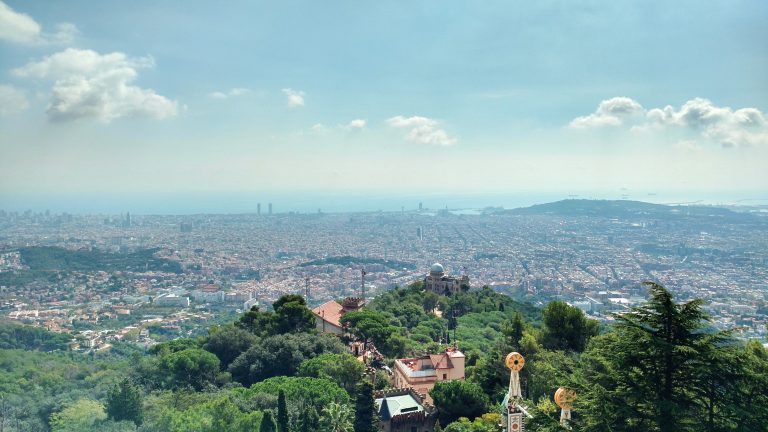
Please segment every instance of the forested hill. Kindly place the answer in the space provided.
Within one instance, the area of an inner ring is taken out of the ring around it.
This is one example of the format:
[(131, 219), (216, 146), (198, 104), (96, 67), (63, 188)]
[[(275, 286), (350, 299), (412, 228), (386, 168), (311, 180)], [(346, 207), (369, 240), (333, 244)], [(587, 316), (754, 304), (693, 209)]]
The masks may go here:
[[(499, 405), (509, 384), (509, 370), (503, 365), (506, 354), (514, 350), (526, 357), (522, 374), (524, 403), (530, 415), (525, 430), (543, 432), (563, 431), (552, 395), (561, 386), (577, 391), (571, 424), (572, 431), (686, 431), (765, 431), (768, 418), (768, 353), (759, 342), (744, 343), (711, 328), (698, 300), (679, 305), (665, 288), (650, 283), (648, 303), (616, 317), (616, 323), (603, 330), (578, 309), (555, 300), (541, 310), (485, 288), (447, 297), (425, 292), (419, 282), (381, 294), (360, 311), (349, 312), (341, 318), (349, 333), (343, 337), (316, 333), (315, 318), (300, 295), (285, 295), (273, 304), (273, 312), (252, 309), (228, 325), (210, 327), (207, 337), (179, 339), (155, 345), (146, 352), (116, 341), (112, 350), (100, 353), (42, 352), (63, 347), (64, 337), (12, 325), (0, 328), (0, 423), (6, 431), (276, 432), (333, 431), (375, 432), (378, 426), (372, 391), (393, 385), (387, 370), (397, 358), (439, 353), (449, 345), (458, 346), (466, 356), (465, 380), (437, 382), (430, 394), (438, 411), (437, 417), (444, 432), (499, 432)], [(371, 362), (369, 370), (351, 354), (347, 343), (353, 340), (374, 344), (383, 356)]]
[(180, 263), (168, 259), (155, 257), (155, 253), (160, 249), (145, 249), (127, 253), (111, 253), (97, 249), (83, 250), (72, 250), (59, 247), (47, 246), (22, 247), (17, 250), (26, 269), (4, 272), (0, 273), (0, 285), (12, 286), (28, 282), (32, 280), (44, 280), (51, 277), (55, 277), (58, 273), (98, 271), (131, 271), (135, 272), (154, 271), (173, 273), (182, 273), (182, 267)]
[(710, 206), (682, 205), (665, 205), (629, 200), (604, 200), (568, 199), (555, 202), (535, 205), (528, 207), (507, 210), (507, 214), (522, 215), (588, 216), (592, 217), (615, 218), (624, 219), (641, 217), (651, 219), (665, 219), (687, 217), (715, 218), (719, 220), (734, 222), (747, 222), (756, 220), (753, 215), (745, 213), (738, 213), (725, 208)]

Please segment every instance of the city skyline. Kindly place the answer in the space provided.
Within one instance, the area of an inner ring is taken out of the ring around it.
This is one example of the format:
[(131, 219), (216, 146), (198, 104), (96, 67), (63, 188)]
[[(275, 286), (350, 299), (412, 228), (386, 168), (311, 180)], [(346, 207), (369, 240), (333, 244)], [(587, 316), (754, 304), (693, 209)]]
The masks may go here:
[(268, 196), (288, 192), (382, 196), (431, 193), (436, 195), (525, 194), (618, 198), (627, 191), (637, 200), (649, 194), (762, 198), (768, 184), (764, 161), (768, 159), (768, 82), (768, 30), (764, 26), (768, 5), (760, 2), (642, 2), (538, 4), (495, 2), (478, 5), (429, 2), (375, 4), (232, 3), (221, 9), (202, 2), (98, 5), (82, 1), (50, 2), (0, 1), (0, 154), (0, 201), (111, 194), (167, 196), (245, 192)]

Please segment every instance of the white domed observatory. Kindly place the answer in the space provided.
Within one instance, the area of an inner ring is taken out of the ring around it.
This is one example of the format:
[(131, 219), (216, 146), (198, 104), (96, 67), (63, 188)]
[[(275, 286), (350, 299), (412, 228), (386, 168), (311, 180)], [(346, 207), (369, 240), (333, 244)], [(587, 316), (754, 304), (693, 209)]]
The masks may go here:
[(462, 275), (458, 277), (447, 276), (444, 267), (439, 263), (435, 263), (430, 267), (429, 274), (426, 275), (424, 282), (425, 291), (431, 291), (440, 295), (450, 295), (460, 291), (469, 289), (469, 279), (467, 275)]

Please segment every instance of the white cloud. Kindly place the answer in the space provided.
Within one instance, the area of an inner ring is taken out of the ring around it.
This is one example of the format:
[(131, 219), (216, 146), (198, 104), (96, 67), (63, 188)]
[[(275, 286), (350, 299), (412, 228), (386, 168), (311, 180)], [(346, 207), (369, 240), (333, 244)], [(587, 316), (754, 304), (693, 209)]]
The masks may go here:
[(49, 118), (56, 121), (84, 118), (96, 118), (104, 122), (124, 117), (146, 117), (160, 119), (176, 116), (178, 109), (177, 103), (157, 94), (154, 90), (141, 88), (132, 84), (138, 75), (138, 69), (154, 67), (154, 61), (151, 57), (139, 58), (129, 58), (124, 53), (116, 52), (102, 55), (94, 51), (70, 48), (11, 71), (16, 77), (45, 79), (53, 81), (51, 101), (47, 110)]
[(346, 124), (338, 124), (335, 126), (327, 126), (321, 123), (316, 123), (310, 128), (312, 132), (318, 135), (326, 135), (335, 131), (339, 131), (354, 132), (364, 129), (367, 123), (366, 119), (355, 119)]
[(305, 99), (304, 101), (305, 93), (302, 91), (296, 90), (289, 88), (285, 88), (281, 90), (287, 97), (288, 106), (292, 108), (305, 106)]
[(625, 126), (634, 131), (661, 132), (674, 130), (689, 135), (691, 139), (685, 140), (687, 148), (698, 139), (713, 141), (726, 148), (749, 145), (768, 145), (768, 122), (764, 113), (755, 108), (742, 108), (734, 111), (731, 107), (720, 107), (703, 98), (697, 98), (687, 101), (678, 109), (668, 105), (663, 108), (644, 109), (640, 104), (630, 98), (620, 97), (602, 101), (595, 113), (574, 119), (568, 126), (578, 129)]
[(446, 146), (456, 143), (457, 139), (448, 135), (444, 129), (439, 128), (440, 122), (436, 120), (419, 116), (406, 117), (402, 116), (395, 116), (386, 121), (392, 127), (400, 129), (407, 129), (408, 131), (405, 137), (407, 141), (424, 144), (441, 145)]
[(311, 127), (311, 131), (316, 134), (320, 135), (324, 135), (330, 132), (331, 130), (332, 129), (326, 126), (321, 123), (316, 123)]
[(368, 122), (364, 119), (355, 119), (351, 121), (350, 121), (346, 127), (351, 130), (356, 129), (361, 129), (365, 127), (367, 123)]
[(244, 95), (250, 93), (250, 89), (244, 88), (233, 88), (227, 91), (215, 91), (209, 94), (209, 97), (216, 99), (225, 99)]
[(43, 32), (41, 25), (36, 22), (33, 18), (26, 14), (17, 12), (0, 0), (0, 40), (13, 43), (24, 44), (70, 44), (79, 33), (75, 25), (70, 23), (63, 23), (56, 25), (56, 33), (49, 33)]
[(29, 103), (24, 92), (10, 85), (0, 85), (0, 116), (7, 116), (20, 113), (24, 111), (29, 107)]
[(614, 98), (602, 101), (595, 112), (586, 116), (578, 117), (572, 121), (569, 126), (573, 128), (581, 129), (585, 128), (611, 126), (620, 126), (628, 119), (643, 114), (644, 110), (641, 105), (632, 99), (625, 97), (614, 97)]

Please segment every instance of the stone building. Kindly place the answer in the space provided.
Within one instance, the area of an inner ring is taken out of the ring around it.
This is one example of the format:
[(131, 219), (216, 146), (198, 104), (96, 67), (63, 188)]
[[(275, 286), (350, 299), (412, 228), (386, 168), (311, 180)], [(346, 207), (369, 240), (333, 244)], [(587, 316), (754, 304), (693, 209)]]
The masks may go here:
[(469, 279), (467, 275), (462, 275), (458, 277), (447, 276), (442, 265), (438, 263), (436, 263), (431, 266), (429, 274), (427, 274), (424, 280), (424, 285), (425, 291), (431, 291), (440, 295), (450, 295), (458, 292), (463, 289), (469, 289)]

